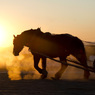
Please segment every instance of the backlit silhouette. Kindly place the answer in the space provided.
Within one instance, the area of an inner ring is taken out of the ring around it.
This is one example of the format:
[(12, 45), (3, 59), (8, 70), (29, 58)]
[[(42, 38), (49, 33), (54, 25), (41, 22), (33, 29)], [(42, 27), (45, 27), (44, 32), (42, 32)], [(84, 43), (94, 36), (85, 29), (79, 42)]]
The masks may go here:
[[(59, 57), (60, 61), (66, 62), (66, 57), (71, 54), (76, 57), (81, 64), (86, 67), (87, 65), (87, 60), (85, 52), (84, 46), (81, 40), (80, 39), (69, 34), (60, 34), (52, 35), (52, 34), (48, 32), (44, 33), (40, 30), (40, 28), (36, 29), (33, 29), (27, 30), (21, 33), (20, 35), (14, 36), (13, 45), (14, 43), (13, 53), (15, 56), (19, 55), (20, 52), (23, 48), (25, 46), (29, 47), (29, 49), (33, 55), (34, 57), (34, 66), (37, 71), (42, 74), (41, 78), (45, 78), (47, 77), (46, 64), (46, 57), (36, 53), (37, 52), (48, 56), (52, 58)], [(68, 66), (61, 63), (61, 67), (59, 71), (55, 74), (55, 79), (59, 79), (64, 71), (67, 67)], [(85, 71), (84, 69), (84, 78), (88, 79), (90, 74), (89, 71)], [(41, 57), (42, 59), (42, 68), (43, 69), (39, 68), (38, 64)]]

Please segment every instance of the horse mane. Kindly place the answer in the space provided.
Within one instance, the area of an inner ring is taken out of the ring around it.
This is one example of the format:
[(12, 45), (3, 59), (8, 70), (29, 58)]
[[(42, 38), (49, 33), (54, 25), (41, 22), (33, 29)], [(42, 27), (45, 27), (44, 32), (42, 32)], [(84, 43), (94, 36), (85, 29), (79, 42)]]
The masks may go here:
[(29, 36), (34, 35), (41, 35), (42, 33), (41, 29), (39, 28), (35, 29), (33, 29), (27, 30), (21, 33), (21, 35), (25, 35), (28, 36), (31, 35)]
[(36, 28), (38, 29), (33, 29), (27, 30), (21, 33), (20, 36), (23, 36), (21, 37), (26, 39), (25, 40), (27, 39), (28, 41), (30, 37), (31, 39), (31, 35), (32, 37), (35, 36), (43, 39), (57, 43), (63, 43), (63, 39), (65, 43), (66, 42), (67, 42), (71, 40), (71, 37), (73, 41), (75, 39), (73, 38), (77, 38), (69, 34), (52, 34), (49, 32), (42, 32), (40, 28)]
[(44, 39), (48, 39), (52, 37), (53, 34), (49, 33), (51, 32), (45, 32), (45, 33), (40, 30), (42, 29), (38, 28), (37, 29), (33, 29), (27, 30), (21, 33), (20, 35), (24, 37), (25, 35), (25, 37), (28, 36), (26, 37), (36, 36)]

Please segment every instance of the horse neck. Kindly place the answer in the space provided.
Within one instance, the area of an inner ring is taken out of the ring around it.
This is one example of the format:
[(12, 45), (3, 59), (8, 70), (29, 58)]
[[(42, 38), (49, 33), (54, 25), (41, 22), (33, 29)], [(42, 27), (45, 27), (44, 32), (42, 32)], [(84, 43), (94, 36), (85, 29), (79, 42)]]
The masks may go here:
[(26, 37), (24, 35), (20, 35), (20, 39), (19, 40), (23, 46), (26, 46), (27, 42)]
[(24, 45), (28, 47), (30, 47), (32, 42), (33, 42), (33, 38), (30, 36), (28, 36), (24, 38)]

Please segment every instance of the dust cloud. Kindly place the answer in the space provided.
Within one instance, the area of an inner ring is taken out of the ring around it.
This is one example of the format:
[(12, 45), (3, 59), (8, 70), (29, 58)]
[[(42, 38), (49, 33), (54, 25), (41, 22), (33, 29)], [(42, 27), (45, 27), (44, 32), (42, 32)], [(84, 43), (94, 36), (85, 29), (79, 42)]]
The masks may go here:
[[(12, 52), (13, 51), (13, 47), (9, 47), (7, 48), (3, 48), (1, 49), (0, 47), (0, 72), (7, 73), (8, 73), (8, 76), (10, 80), (14, 80), (29, 79), (39, 79), (41, 75), (42, 74), (39, 74), (37, 70), (34, 67), (34, 63), (32, 54), (29, 52), (27, 47), (24, 48), (19, 55), (20, 56), (14, 56)], [(68, 66), (68, 67), (63, 74), (61, 78), (62, 79), (83, 79), (83, 70), (73, 67)], [(51, 77), (54, 77), (55, 73), (60, 69), (61, 65), (60, 63), (52, 61), (53, 60), (47, 59), (47, 65), (48, 77), (46, 78), (51, 79)], [(95, 58), (95, 49), (94, 45), (93, 47), (90, 45), (85, 45), (86, 51), (88, 62), (88, 63), (90, 66), (93, 62)], [(70, 55), (68, 58), (72, 60), (77, 60), (74, 57)], [(91, 75), (90, 79), (91, 78), (94, 78), (95, 80), (95, 76), (92, 72)], [(41, 68), (41, 59), (39, 65)], [(57, 60), (59, 60), (58, 57)]]
[(29, 50), (26, 48), (23, 49), (19, 56), (14, 56), (12, 52), (13, 48), (11, 47), (7, 48), (5, 48), (0, 51), (0, 71), (4, 73), (5, 72), (9, 73), (8, 74), (8, 77), (12, 80), (19, 80), (23, 78), (24, 79), (32, 79), (39, 78), (40, 74), (38, 76), (38, 72), (34, 69), (33, 63), (34, 65), (33, 58), (33, 57), (31, 53), (27, 51)]

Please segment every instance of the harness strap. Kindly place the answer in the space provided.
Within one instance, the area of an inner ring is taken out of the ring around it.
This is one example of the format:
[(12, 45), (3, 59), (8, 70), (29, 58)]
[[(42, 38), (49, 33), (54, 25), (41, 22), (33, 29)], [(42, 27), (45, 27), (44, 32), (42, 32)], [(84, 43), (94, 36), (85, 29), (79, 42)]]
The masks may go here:
[(94, 73), (95, 73), (95, 72), (94, 68), (89, 66), (85, 67), (80, 63), (75, 61), (72, 61), (67, 59), (67, 61), (71, 62), (75, 62), (73, 63), (77, 64), (81, 66), (78, 66), (65, 62), (60, 61), (50, 57), (44, 54), (38, 52), (32, 51), (34, 53), (38, 54), (42, 56), (46, 56), (45, 57), (57, 62), (62, 63), (62, 64), (71, 66), (81, 69), (88, 71), (90, 71)]

